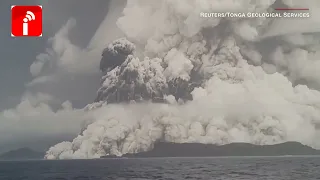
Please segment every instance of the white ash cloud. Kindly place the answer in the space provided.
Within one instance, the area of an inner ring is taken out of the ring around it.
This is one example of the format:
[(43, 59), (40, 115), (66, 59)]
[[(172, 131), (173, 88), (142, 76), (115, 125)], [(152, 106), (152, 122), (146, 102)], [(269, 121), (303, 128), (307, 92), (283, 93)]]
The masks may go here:
[[(86, 121), (87, 114), (82, 110), (74, 109), (69, 101), (64, 102), (58, 111), (53, 110), (50, 106), (50, 103), (54, 101), (52, 96), (45, 94), (37, 93), (39, 94), (32, 94), (28, 93), (22, 98), (20, 103), (15, 108), (6, 110), (0, 112), (0, 120), (1, 124), (0, 129), (0, 144), (10, 144), (13, 146), (18, 146), (17, 142), (23, 142), (27, 146), (31, 147), (44, 138), (51, 139), (58, 136), (58, 135), (67, 137), (78, 133), (81, 129), (79, 122)], [(48, 144), (43, 145), (48, 147)], [(7, 147), (1, 147), (4, 149)]]
[[(216, 10), (253, 11), (271, 11), (276, 0), (264, 1), (199, 1), (187, 0), (183, 1), (171, 0), (164, 1), (150, 0), (128, 0), (123, 16), (118, 19), (117, 24), (129, 41), (122, 39), (116, 41), (106, 49), (107, 53), (112, 52), (110, 56), (104, 56), (102, 60), (111, 61), (115, 58), (121, 61), (119, 66), (104, 68), (101, 86), (95, 103), (88, 105), (85, 111), (90, 117), (81, 133), (71, 142), (63, 142), (50, 148), (45, 157), (46, 159), (95, 158), (109, 154), (119, 155), (149, 150), (158, 141), (166, 141), (179, 143), (190, 142), (221, 144), (236, 142), (247, 142), (257, 144), (272, 144), (287, 141), (296, 141), (319, 148), (320, 100), (319, 84), (320, 78), (315, 70), (319, 62), (319, 55), (318, 29), (314, 33), (304, 34), (304, 30), (299, 29), (294, 32), (299, 34), (295, 39), (273, 26), (269, 19), (214, 19), (200, 18), (199, 12), (208, 12)], [(161, 99), (167, 103), (155, 103), (155, 99)], [(295, 19), (298, 22), (308, 20)], [(269, 33), (268, 38), (264, 35)]]

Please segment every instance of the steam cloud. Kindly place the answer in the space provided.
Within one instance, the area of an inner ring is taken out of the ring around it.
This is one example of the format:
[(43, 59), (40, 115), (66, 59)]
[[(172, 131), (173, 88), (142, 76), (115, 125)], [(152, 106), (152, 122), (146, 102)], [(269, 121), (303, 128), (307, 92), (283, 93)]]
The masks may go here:
[[(222, 144), (234, 142), (247, 142), (257, 144), (272, 144), (287, 141), (296, 141), (319, 148), (320, 107), (319, 44), (320, 37), (318, 31), (297, 29), (293, 34), (286, 34), (277, 28), (277, 20), (265, 18), (238, 19), (200, 18), (199, 12), (233, 11), (238, 12), (263, 12), (272, 10), (275, 5), (290, 6), (294, 7), (302, 2), (269, 0), (253, 1), (249, 0), (237, 1), (224, 1), (212, 0), (202, 1), (186, 0), (182, 1), (170, 0), (163, 1), (155, 0), (128, 0), (123, 16), (116, 22), (126, 37), (114, 41), (103, 51), (100, 66), (103, 75), (96, 102), (89, 104), (84, 110), (92, 117), (86, 123), (81, 133), (71, 142), (62, 142), (50, 148), (44, 158), (51, 159), (88, 158), (97, 158), (103, 155), (112, 154), (120, 156), (125, 153), (133, 153), (150, 150), (156, 141), (166, 141), (179, 143), (192, 142), (215, 144)], [(319, 8), (319, 3), (312, 1), (307, 7), (311, 4), (313, 9)]]

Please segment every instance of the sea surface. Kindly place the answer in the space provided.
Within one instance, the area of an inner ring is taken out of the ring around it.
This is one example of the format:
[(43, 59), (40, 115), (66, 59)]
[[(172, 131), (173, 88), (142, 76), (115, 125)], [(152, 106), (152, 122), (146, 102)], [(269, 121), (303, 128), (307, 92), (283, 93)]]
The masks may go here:
[(225, 157), (221, 158), (170, 158), (112, 159), (78, 160), (28, 161), (0, 161), (0, 179), (3, 180), (127, 180), (152, 180), (156, 179), (167, 180), (185, 180), (189, 179), (218, 180), (240, 179), (247, 180), (303, 180), (320, 179), (320, 157)]

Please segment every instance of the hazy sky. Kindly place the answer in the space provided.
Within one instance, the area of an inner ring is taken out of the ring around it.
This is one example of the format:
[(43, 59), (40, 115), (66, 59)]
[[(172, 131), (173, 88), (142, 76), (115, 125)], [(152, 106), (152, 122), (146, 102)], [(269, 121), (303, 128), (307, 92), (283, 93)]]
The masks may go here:
[[(71, 17), (75, 18), (77, 22), (77, 30), (70, 34), (70, 39), (76, 44), (83, 47), (87, 44), (92, 36), (107, 13), (108, 8), (107, 4), (110, 2), (103, 0), (99, 0), (94, 3), (84, 0), (70, 0), (66, 1), (62, 0), (48, 1), (40, 1), (43, 6), (44, 26), (43, 38), (12, 38), (10, 35), (11, 25), (10, 16), (10, 6), (14, 4), (18, 5), (29, 4), (38, 4), (36, 0), (5, 0), (0, 2), (0, 14), (2, 18), (0, 20), (1, 24), (0, 29), (0, 52), (1, 56), (0, 63), (0, 110), (2, 109), (11, 107), (19, 102), (22, 94), (25, 90), (25, 84), (32, 79), (29, 68), (32, 63), (35, 59), (37, 55), (45, 50), (48, 37), (53, 36), (56, 31)], [(83, 13), (86, 11), (90, 13)]]
[[(45, 52), (46, 48), (50, 47), (47, 43), (49, 37), (54, 36), (61, 27), (67, 22), (69, 18), (74, 18), (76, 21), (77, 28), (70, 30), (69, 37), (70, 41), (78, 47), (82, 48), (86, 47), (92, 37), (95, 33), (100, 24), (104, 19), (108, 11), (108, 7), (109, 1), (103, 0), (98, 0), (92, 3), (86, 0), (56, 0), (52, 1), (22, 0), (4, 0), (0, 2), (0, 20), (1, 24), (0, 29), (0, 86), (0, 111), (14, 107), (21, 102), (21, 98), (28, 88), (26, 84), (33, 80), (30, 71), (30, 65), (35, 61), (38, 54)], [(10, 9), (11, 5), (24, 5), (27, 4), (31, 5), (38, 4), (43, 5), (43, 37), (32, 37), (30, 38), (20, 37), (13, 38), (10, 36), (11, 24), (10, 18), (11, 18)], [(61, 100), (73, 100), (74, 106), (78, 104), (81, 106), (92, 101), (95, 95), (93, 92), (91, 95), (81, 95), (85, 98), (81, 99), (74, 98)], [(84, 86), (90, 87), (99, 83), (99, 73), (95, 82), (89, 81)], [(41, 88), (45, 89), (47, 85), (48, 89), (52, 88), (45, 83)], [(90, 91), (96, 90), (98, 87), (92, 87)], [(0, 151), (5, 149), (0, 147)], [(72, 87), (70, 87), (70, 91), (72, 91)], [(17, 144), (17, 142), (13, 142), (13, 144)], [(59, 97), (64, 99), (64, 96)]]
[[(10, 35), (11, 25), (10, 16), (11, 18), (10, 9), (10, 5), (20, 2), (15, 0), (16, 1), (1, 1), (0, 10), (1, 21), (0, 32), (0, 52), (1, 56), (0, 63), (0, 109), (13, 105), (13, 103), (18, 103), (21, 95), (24, 90), (24, 83), (30, 80), (29, 67), (37, 54), (43, 51), (44, 44), (48, 35), (47, 33), (44, 33), (44, 37), (40, 38), (12, 38)], [(27, 4), (32, 1), (28, 0), (23, 3)]]

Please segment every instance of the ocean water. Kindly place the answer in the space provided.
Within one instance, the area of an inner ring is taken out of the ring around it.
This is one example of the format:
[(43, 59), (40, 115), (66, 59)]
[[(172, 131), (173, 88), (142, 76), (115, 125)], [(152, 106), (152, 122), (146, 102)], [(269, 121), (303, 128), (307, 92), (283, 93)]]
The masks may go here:
[(185, 180), (189, 179), (218, 180), (240, 179), (247, 180), (303, 180), (320, 179), (320, 157), (229, 157), (221, 158), (157, 158), (135, 159), (106, 159), (84, 160), (31, 161), (0, 161), (0, 179), (3, 180), (128, 180), (158, 180)]

